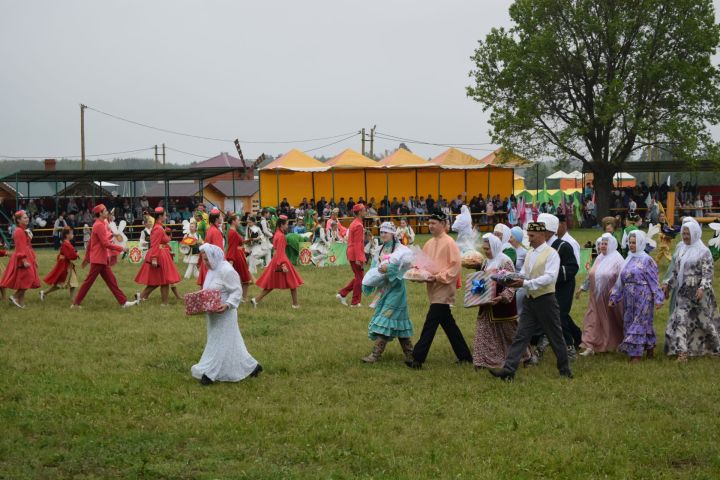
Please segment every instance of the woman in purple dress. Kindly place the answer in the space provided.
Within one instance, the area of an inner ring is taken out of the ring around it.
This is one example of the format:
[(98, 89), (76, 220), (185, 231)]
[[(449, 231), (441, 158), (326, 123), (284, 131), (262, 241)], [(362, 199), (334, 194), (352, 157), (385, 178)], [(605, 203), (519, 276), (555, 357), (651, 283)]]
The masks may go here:
[(645, 251), (646, 237), (643, 231), (635, 230), (630, 233), (628, 238), (629, 252), (621, 272), (610, 296), (609, 307), (613, 308), (623, 300), (624, 306), (624, 339), (617, 350), (628, 354), (632, 363), (638, 363), (645, 352), (649, 358), (654, 357), (654, 351), (656, 343), (656, 336), (653, 326), (654, 308), (659, 309), (664, 301), (664, 295), (659, 285), (658, 268), (654, 260)]

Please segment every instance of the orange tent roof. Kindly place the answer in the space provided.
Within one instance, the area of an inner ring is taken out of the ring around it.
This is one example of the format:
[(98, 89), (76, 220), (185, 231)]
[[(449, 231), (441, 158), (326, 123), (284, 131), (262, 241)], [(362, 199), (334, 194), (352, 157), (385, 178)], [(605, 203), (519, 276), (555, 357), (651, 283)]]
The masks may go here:
[(437, 165), (443, 168), (452, 169), (479, 169), (487, 167), (489, 165), (480, 160), (453, 147), (452, 147), (431, 160), (430, 163)]
[(281, 156), (264, 167), (260, 170), (275, 170), (280, 169), (293, 171), (316, 172), (321, 172), (330, 169), (325, 164), (296, 149), (293, 149)]
[(481, 159), (480, 161), (492, 166), (512, 168), (513, 167), (526, 167), (532, 165), (533, 162), (514, 154), (508, 153), (501, 147)]
[(325, 165), (334, 168), (379, 168), (378, 162), (377, 162), (351, 149), (347, 149), (324, 164)]
[(423, 158), (403, 148), (399, 148), (392, 154), (380, 161), (379, 165), (387, 168), (398, 167), (418, 167), (431, 166), (429, 162)]

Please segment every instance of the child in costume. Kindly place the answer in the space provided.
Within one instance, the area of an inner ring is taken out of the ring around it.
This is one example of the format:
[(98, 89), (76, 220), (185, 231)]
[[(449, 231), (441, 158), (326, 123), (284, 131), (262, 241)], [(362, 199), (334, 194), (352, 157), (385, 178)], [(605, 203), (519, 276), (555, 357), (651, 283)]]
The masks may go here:
[(406, 218), (402, 218), (400, 221), (400, 225), (396, 231), (396, 238), (401, 244), (406, 246), (414, 244), (415, 234), (412, 228), (408, 223)]
[(182, 261), (188, 265), (184, 276), (185, 279), (198, 278), (199, 274), (198, 264), (199, 258), (199, 248), (202, 242), (197, 231), (197, 223), (194, 218), (189, 221), (183, 222), (184, 230), (184, 236), (181, 243), (184, 245), (185, 254)]
[(44, 301), (46, 296), (55, 291), (61, 289), (69, 289), (70, 298), (73, 298), (75, 290), (79, 285), (74, 263), (79, 257), (78, 253), (72, 244), (74, 236), (72, 227), (64, 227), (61, 234), (62, 241), (54, 268), (50, 271), (44, 279), (45, 283), (51, 287), (47, 290), (40, 290), (40, 301)]
[(23, 209), (14, 213), (16, 227), (13, 233), (13, 242), (15, 246), (15, 250), (10, 259), (7, 267), (0, 281), (0, 289), (11, 289), (16, 290), (16, 294), (10, 296), (11, 303), (21, 309), (25, 308), (24, 298), (26, 290), (40, 288), (40, 280), (37, 271), (37, 265), (36, 256), (31, 244), (32, 234), (28, 229), (29, 217)]
[(380, 228), (380, 234), (382, 246), (374, 261), (376, 265), (367, 272), (363, 279), (363, 289), (367, 295), (374, 289), (378, 289), (381, 293), (368, 327), (368, 337), (375, 342), (372, 353), (361, 360), (366, 363), (374, 363), (379, 360), (387, 345), (394, 338), (398, 338), (405, 357), (405, 361), (412, 361), (412, 344), (413, 326), (408, 314), (407, 301), (407, 294), (405, 286), (404, 275), (412, 265), (413, 256), (412, 251), (397, 241), (396, 236), (396, 228), (392, 222), (384, 222)]
[(257, 218), (252, 216), (247, 218), (247, 234), (245, 241), (249, 249), (248, 264), (249, 270), (252, 274), (256, 274), (258, 271), (258, 266), (263, 266), (265, 257), (272, 247), (268, 243), (266, 238), (261, 229), (257, 224)]
[(238, 232), (238, 228), (240, 220), (239, 216), (233, 214), (228, 217), (227, 221), (228, 229), (227, 233), (228, 243), (228, 247), (225, 258), (233, 267), (238, 274), (242, 285), (242, 303), (246, 302), (249, 289), (249, 285), (253, 282), (253, 278), (249, 270), (244, 245), (244, 241), (242, 237)]
[(256, 285), (263, 289), (259, 296), (250, 300), (255, 308), (265, 296), (275, 289), (289, 289), (291, 294), (292, 302), (292, 308), (297, 309), (300, 307), (297, 299), (297, 288), (303, 284), (303, 280), (298, 274), (289, 260), (286, 254), (286, 245), (287, 219), (281, 216), (277, 222), (277, 227), (273, 239), (274, 254), (270, 263), (263, 273), (256, 281)]
[(88, 245), (91, 237), (92, 231), (92, 229), (88, 224), (84, 224), (83, 229), (83, 246), (86, 251), (88, 249)]
[(313, 242), (310, 248), (312, 255), (312, 263), (318, 267), (325, 267), (327, 256), (329, 246), (329, 242), (327, 238), (325, 226), (326, 220), (322, 217), (315, 225), (313, 232)]

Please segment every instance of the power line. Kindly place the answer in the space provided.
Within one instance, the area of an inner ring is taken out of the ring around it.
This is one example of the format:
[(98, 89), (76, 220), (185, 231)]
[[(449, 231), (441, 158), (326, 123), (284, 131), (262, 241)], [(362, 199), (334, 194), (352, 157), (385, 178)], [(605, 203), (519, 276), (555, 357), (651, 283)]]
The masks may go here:
[[(85, 106), (90, 110), (112, 118), (138, 126), (176, 135), (205, 140), (223, 142), (234, 142), (234, 139), (224, 139), (193, 134), (178, 131), (154, 126), (133, 120), (117, 115), (102, 111), (90, 106)], [(348, 132), (340, 134), (309, 139), (264, 141), (252, 140), (240, 140), (240, 143), (249, 144), (280, 144), (303, 143), (333, 139), (346, 136), (355, 132)]]
[[(407, 139), (399, 137), (391, 137), (386, 135), (382, 135), (378, 133), (375, 134), (377, 138), (389, 141), (395, 142), (399, 142), (444, 147), (461, 147), (465, 150), (484, 151), (491, 152), (495, 150), (494, 148), (486, 148), (463, 146), (466, 145), (472, 145), (470, 144), (460, 144), (440, 143), (428, 142), (416, 140)], [(486, 145), (492, 145), (490, 142)], [(479, 145), (485, 145), (483, 144), (476, 144)]]
[(305, 153), (311, 152), (317, 150), (337, 144), (358, 136), (360, 134), (357, 132), (344, 138), (334, 142), (324, 145), (320, 146), (310, 149), (304, 150)]
[[(30, 159), (46, 159), (50, 158), (71, 159), (78, 159), (82, 157), (79, 155), (55, 155), (33, 156), (12, 156), (0, 154), (0, 158), (17, 160)], [(86, 157), (96, 157), (125, 154), (141, 152), (145, 151), (149, 151), (153, 149), (153, 147), (148, 147), (139, 149), (115, 152), (111, 152), (95, 154), (86, 154)]]
[(166, 145), (166, 149), (175, 152), (192, 156), (200, 158), (208, 159), (212, 157), (212, 155), (202, 155), (184, 151), (182, 150), (176, 149)]
[(493, 145), (493, 142), (473, 143), (462, 143), (446, 142), (442, 143), (419, 140), (412, 139), (405, 137), (398, 136), (383, 132), (376, 132), (376, 134), (385, 136), (386, 137), (391, 137), (385, 139), (392, 139), (398, 141), (404, 141), (410, 143), (424, 144), (428, 145), (441, 146), (474, 146), (489, 145)]

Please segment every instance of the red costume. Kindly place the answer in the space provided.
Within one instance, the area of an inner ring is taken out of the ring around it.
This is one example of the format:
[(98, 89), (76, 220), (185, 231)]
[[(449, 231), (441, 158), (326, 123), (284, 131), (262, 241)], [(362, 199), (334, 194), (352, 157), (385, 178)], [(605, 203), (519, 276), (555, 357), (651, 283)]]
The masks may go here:
[[(338, 293), (344, 298), (352, 291), (353, 294), (351, 304), (355, 305), (360, 303), (362, 291), (362, 281), (364, 273), (364, 264), (366, 260), (364, 249), (364, 228), (362, 218), (356, 217), (351, 224), (348, 230), (347, 241), (347, 258), (350, 263), (354, 275), (353, 279)], [(356, 262), (360, 262), (359, 266)]]
[[(150, 240), (150, 247), (145, 256), (144, 262), (135, 278), (135, 282), (147, 286), (158, 286), (173, 285), (179, 283), (181, 279), (173, 260), (169, 249), (166, 245), (170, 242), (170, 238), (165, 232), (163, 228), (159, 223), (155, 223), (151, 231)], [(154, 260), (157, 266), (152, 265)]]
[(0, 287), (15, 290), (22, 290), (35, 289), (40, 287), (40, 280), (37, 271), (37, 263), (35, 253), (31, 245), (31, 241), (25, 226), (17, 226), (13, 234), (13, 241), (15, 246), (15, 250), (11, 257), (7, 268), (0, 282)]
[(68, 240), (64, 240), (61, 245), (55, 266), (46, 276), (43, 280), (47, 284), (51, 286), (60, 285), (64, 285), (68, 278), (70, 271), (74, 269), (74, 265), (73, 261), (77, 260), (79, 256), (75, 248)]
[(93, 226), (90, 240), (88, 244), (88, 250), (86, 257), (90, 263), (90, 270), (87, 276), (83, 282), (75, 298), (74, 305), (80, 305), (82, 301), (98, 276), (101, 276), (121, 306), (127, 302), (127, 298), (118, 286), (117, 281), (110, 267), (110, 260), (111, 252), (123, 252), (123, 247), (114, 244), (110, 241), (111, 235), (107, 223), (103, 220), (97, 218)]
[[(296, 271), (286, 255), (285, 251), (287, 243), (285, 236), (282, 231), (276, 230), (273, 239), (274, 254), (270, 263), (259, 278), (255, 282), (257, 286), (265, 290), (280, 289), (294, 289), (303, 284), (303, 280)], [(283, 271), (283, 266), (287, 271)]]
[(225, 256), (226, 260), (231, 261), (234, 268), (238, 273), (242, 283), (249, 283), (252, 281), (252, 277), (248, 267), (245, 251), (243, 244), (243, 238), (236, 230), (232, 228), (228, 230), (228, 248)]
[[(224, 250), (224, 241), (223, 236), (218, 227), (213, 223), (208, 229), (205, 236), (204, 243), (209, 243), (215, 245)], [(199, 261), (199, 277), (196, 283), (201, 286), (204, 284), (205, 277), (207, 273), (207, 268), (204, 261)]]

